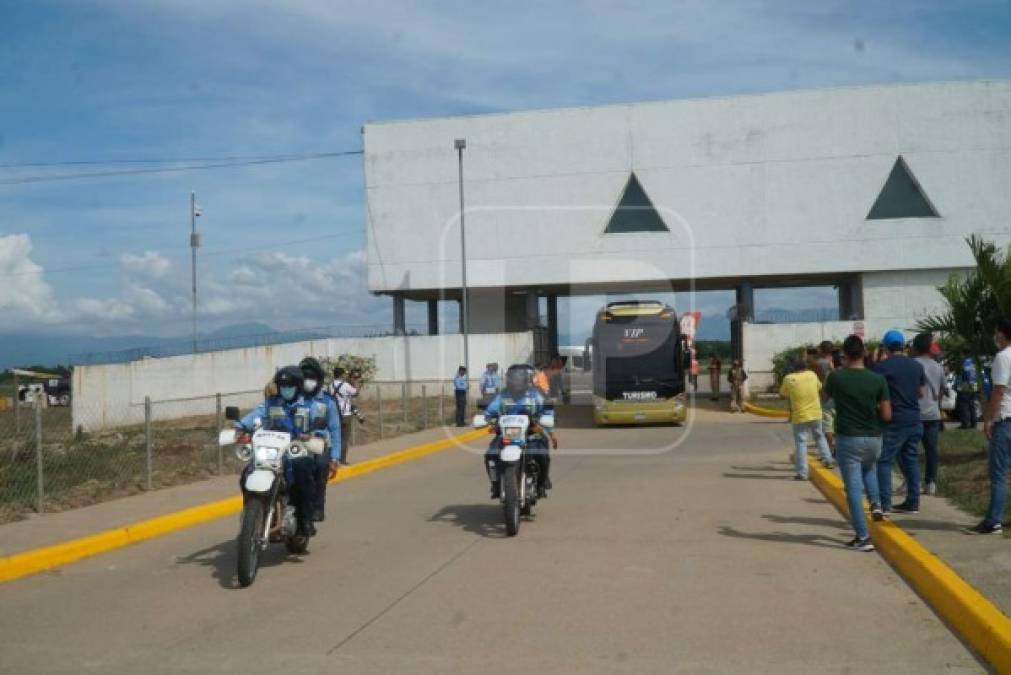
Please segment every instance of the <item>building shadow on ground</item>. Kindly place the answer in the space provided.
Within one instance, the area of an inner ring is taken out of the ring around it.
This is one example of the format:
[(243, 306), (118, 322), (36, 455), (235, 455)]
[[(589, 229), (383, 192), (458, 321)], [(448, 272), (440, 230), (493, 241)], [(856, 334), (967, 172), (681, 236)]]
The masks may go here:
[[(176, 559), (176, 564), (191, 565), (202, 565), (210, 568), (212, 576), (223, 589), (240, 589), (236, 575), (237, 565), (237, 542), (233, 538)], [(301, 564), (301, 557), (288, 554), (283, 544), (272, 543), (261, 553), (258, 566), (258, 576), (264, 569), (273, 567), (283, 564)], [(310, 554), (313, 540), (310, 540)]]
[[(457, 504), (445, 506), (429, 518), (429, 522), (451, 524), (459, 527), (466, 532), (489, 538), (507, 538), (503, 516), (502, 505), (495, 503), (486, 504)], [(530, 521), (532, 517), (523, 517), (522, 521)]]
[(968, 519), (965, 523), (929, 520), (925, 520), (921, 518), (909, 518), (902, 516), (897, 517), (893, 516), (890, 520), (903, 529), (910, 531), (915, 534), (916, 530), (962, 532), (967, 525), (975, 524)]
[(781, 516), (773, 514), (763, 514), (762, 518), (777, 524), (796, 524), (823, 527), (844, 530), (848, 530), (850, 526), (841, 516), (837, 519), (827, 518), (796, 516)]
[(836, 538), (821, 534), (794, 534), (783, 532), (751, 533), (743, 532), (728, 526), (721, 526), (718, 531), (721, 535), (730, 537), (750, 540), (792, 544), (798, 544), (831, 548), (836, 549), (843, 548), (847, 540)]
[(793, 469), (786, 467), (778, 467), (770, 465), (766, 465), (764, 466), (731, 466), (730, 469), (734, 471), (755, 472), (761, 471), (780, 472), (785, 472), (792, 473)]

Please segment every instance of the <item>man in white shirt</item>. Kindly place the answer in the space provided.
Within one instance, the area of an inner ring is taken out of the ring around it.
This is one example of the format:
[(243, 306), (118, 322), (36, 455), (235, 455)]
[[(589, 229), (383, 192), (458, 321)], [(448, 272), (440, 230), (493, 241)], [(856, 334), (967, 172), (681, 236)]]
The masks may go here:
[(358, 395), (358, 388), (353, 385), (345, 379), (346, 373), (345, 368), (337, 367), (333, 371), (334, 379), (330, 387), (329, 393), (334, 399), (340, 415), (341, 425), (341, 449), (339, 462), (344, 465), (348, 465), (348, 452), (351, 420), (353, 413), (352, 398)]
[(990, 505), (984, 520), (968, 531), (979, 534), (1001, 534), (1007, 493), (1006, 479), (1011, 463), (1011, 319), (1003, 318), (997, 322), (994, 338), (999, 351), (993, 361), (991, 375), (992, 391), (984, 413), (984, 432), (989, 440)]
[(946, 386), (943, 368), (931, 355), (933, 340), (931, 333), (920, 333), (913, 339), (913, 349), (917, 360), (923, 367), (926, 380), (926, 388), (922, 390), (919, 402), (923, 433), (921, 441), (925, 451), (926, 467), (923, 494), (935, 495), (939, 460), (938, 444), (941, 420), (940, 400), (945, 396)]

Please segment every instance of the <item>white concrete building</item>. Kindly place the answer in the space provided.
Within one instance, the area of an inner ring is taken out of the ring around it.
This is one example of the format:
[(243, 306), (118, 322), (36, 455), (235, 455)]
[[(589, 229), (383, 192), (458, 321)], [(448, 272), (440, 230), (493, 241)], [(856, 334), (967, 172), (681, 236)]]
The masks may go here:
[(754, 287), (837, 285), (841, 323), (797, 325), (790, 329), (791, 339), (850, 332), (853, 319), (863, 320), (869, 336), (889, 326), (911, 329), (919, 317), (940, 305), (935, 287), (972, 261), (963, 239), (974, 232), (1006, 246), (1011, 240), (1011, 81), (850, 88), (367, 124), (364, 128), (369, 288), (394, 297), (397, 320), (403, 323), (403, 301), (461, 297), (458, 157), (453, 140), (466, 139), (463, 163), (471, 331), (488, 333), (526, 329), (534, 319), (537, 297), (580, 294), (627, 290), (736, 289), (742, 321), (734, 323), (734, 338), (754, 372), (768, 369), (768, 356), (784, 337), (782, 326), (748, 325)]

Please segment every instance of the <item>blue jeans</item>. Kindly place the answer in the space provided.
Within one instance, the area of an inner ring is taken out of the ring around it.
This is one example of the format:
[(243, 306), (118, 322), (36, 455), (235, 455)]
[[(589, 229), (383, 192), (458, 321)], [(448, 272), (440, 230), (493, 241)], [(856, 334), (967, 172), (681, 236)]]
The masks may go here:
[(832, 462), (832, 458), (823, 429), (821, 419), (811, 421), (792, 424), (792, 428), (795, 445), (795, 473), (804, 478), (808, 478), (808, 467), (806, 438), (809, 431), (814, 438), (818, 454), (822, 462), (828, 463)]
[(985, 520), (986, 524), (991, 525), (1001, 523), (1003, 519), (1007, 494), (1006, 478), (1011, 464), (1011, 421), (1003, 421), (994, 425), (992, 437), (989, 444), (990, 505)]
[(919, 447), (923, 432), (922, 424), (918, 422), (914, 424), (896, 425), (889, 425), (885, 428), (882, 441), (882, 448), (877, 467), (877, 480), (880, 493), (882, 507), (888, 510), (892, 505), (892, 466), (897, 457), (906, 480), (907, 494), (904, 502), (918, 507), (920, 495)]
[(858, 538), (863, 539), (869, 537), (863, 502), (863, 494), (865, 489), (869, 500), (873, 504), (879, 503), (879, 495), (876, 468), (877, 462), (881, 453), (882, 441), (881, 437), (860, 437), (836, 435), (836, 456), (846, 493), (851, 522)]

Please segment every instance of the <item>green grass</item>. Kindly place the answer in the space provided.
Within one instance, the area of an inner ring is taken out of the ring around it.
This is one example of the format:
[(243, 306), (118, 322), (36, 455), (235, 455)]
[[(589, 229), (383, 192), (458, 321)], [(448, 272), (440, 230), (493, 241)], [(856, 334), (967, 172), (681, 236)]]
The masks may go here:
[(975, 516), (983, 517), (989, 503), (989, 485), (987, 458), (987, 441), (982, 432), (975, 430), (962, 430), (950, 427), (939, 435), (939, 447), (940, 463), (938, 477), (938, 494), (949, 499), (959, 508)]

